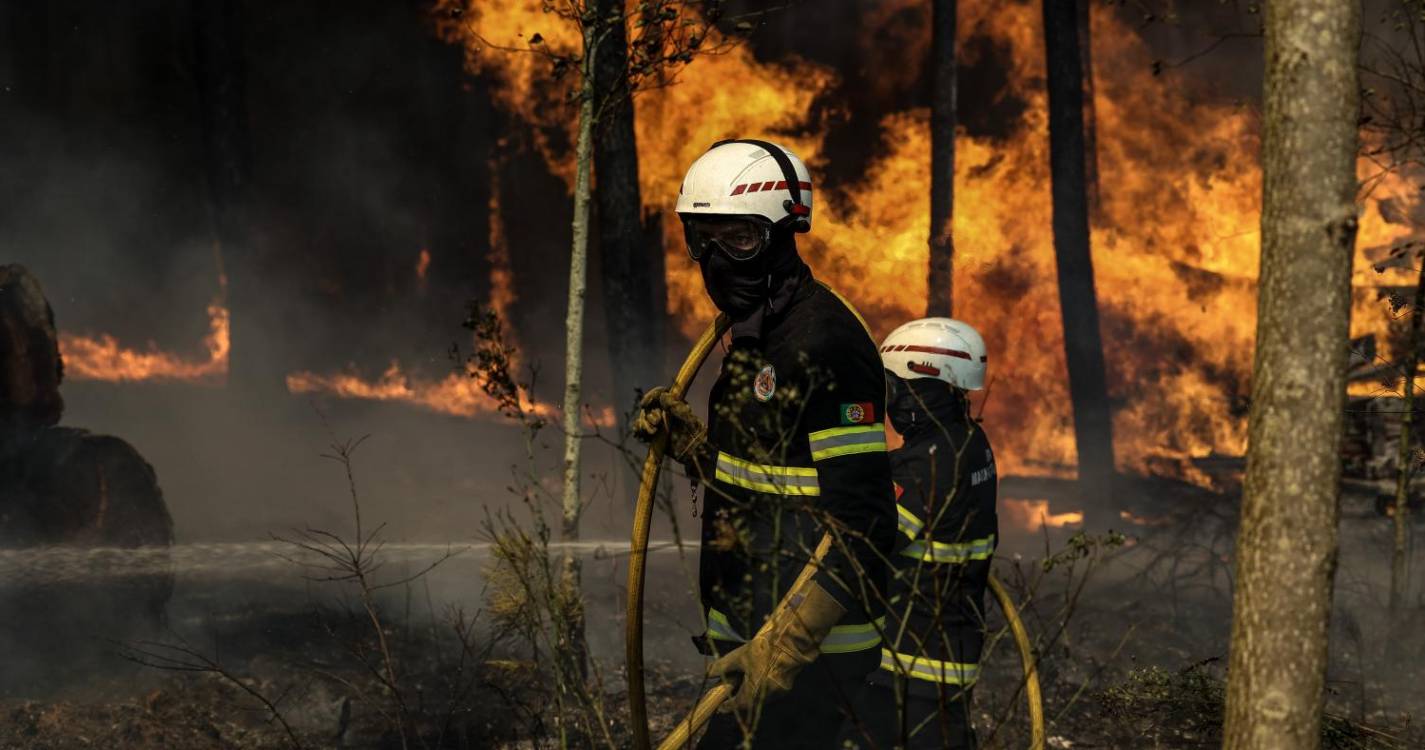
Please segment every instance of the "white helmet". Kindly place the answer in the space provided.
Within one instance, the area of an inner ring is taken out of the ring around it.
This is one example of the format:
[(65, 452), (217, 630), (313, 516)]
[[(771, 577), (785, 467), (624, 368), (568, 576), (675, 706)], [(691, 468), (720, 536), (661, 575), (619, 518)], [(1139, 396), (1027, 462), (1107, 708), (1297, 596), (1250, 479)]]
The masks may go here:
[(884, 367), (888, 371), (904, 379), (937, 378), (961, 389), (976, 390), (983, 388), (987, 359), (985, 344), (980, 334), (971, 325), (949, 318), (933, 317), (911, 321), (895, 329), (885, 340), (880, 349)]
[(809, 171), (801, 159), (783, 147), (766, 141), (738, 139), (718, 142), (694, 162), (686, 173), (676, 205), (679, 216), (706, 215), (759, 216), (776, 225), (787, 226), (797, 232), (810, 231), (812, 185)]

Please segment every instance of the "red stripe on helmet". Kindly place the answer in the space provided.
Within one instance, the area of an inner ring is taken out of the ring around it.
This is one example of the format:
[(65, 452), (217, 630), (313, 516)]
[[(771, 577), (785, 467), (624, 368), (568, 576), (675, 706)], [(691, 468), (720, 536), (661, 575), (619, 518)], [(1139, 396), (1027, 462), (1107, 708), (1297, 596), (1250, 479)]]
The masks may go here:
[(772, 189), (776, 181), (768, 181), (763, 183), (760, 189), (764, 191)]
[(748, 185), (744, 183), (737, 186), (732, 190), (731, 195), (736, 196), (741, 194), (748, 189)]
[(907, 345), (896, 349), (899, 351), (916, 352), (945, 355), (970, 360), (972, 359), (969, 353), (963, 351), (947, 349), (943, 348), (917, 345)]
[(748, 186), (746, 193), (753, 193), (758, 192), (763, 189), (761, 183), (753, 183)]

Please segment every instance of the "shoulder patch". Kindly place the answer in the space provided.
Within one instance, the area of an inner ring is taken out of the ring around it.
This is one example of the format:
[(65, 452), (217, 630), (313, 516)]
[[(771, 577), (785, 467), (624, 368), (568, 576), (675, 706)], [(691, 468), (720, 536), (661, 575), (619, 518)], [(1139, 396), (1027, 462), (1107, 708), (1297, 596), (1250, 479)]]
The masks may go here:
[(865, 424), (875, 423), (874, 404), (870, 402), (840, 404), (840, 423), (844, 425)]

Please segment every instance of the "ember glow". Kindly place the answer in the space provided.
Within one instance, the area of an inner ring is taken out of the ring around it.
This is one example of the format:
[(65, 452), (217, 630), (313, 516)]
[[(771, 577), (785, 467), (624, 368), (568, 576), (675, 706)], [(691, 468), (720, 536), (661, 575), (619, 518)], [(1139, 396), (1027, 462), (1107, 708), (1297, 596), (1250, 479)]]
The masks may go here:
[(154, 381), (185, 381), (220, 385), (227, 376), (229, 349), (229, 313), (219, 297), (207, 306), (209, 329), (203, 340), (206, 357), (188, 357), (159, 349), (156, 343), (150, 341), (145, 349), (125, 348), (114, 336), (102, 333), (90, 336), (62, 332), (59, 341), (66, 376), (74, 379), (119, 382)]
[[(1091, 233), (1111, 395), (1115, 400), (1116, 449), (1119, 468), (1198, 479), (1189, 461), (1212, 454), (1243, 455), (1246, 447), (1245, 408), (1255, 331), (1261, 180), (1258, 158), (1260, 113), (1250, 106), (1219, 101), (1189, 71), (1153, 73), (1154, 58), (1134, 30), (1105, 6), (1095, 6), (1093, 40), (1098, 156), (1102, 205)], [(1036, 4), (959, 3), (961, 38), (987, 37), (1006, 52), (1007, 91), (1026, 105), (1019, 123), (1003, 138), (960, 133), (957, 140), (954, 232), (956, 313), (986, 334), (995, 384), (983, 414), (1003, 471), (1071, 476), (1075, 459), (1053, 250), (1041, 17)], [(885, 147), (856, 184), (842, 186), (843, 200), (818, 199), (813, 232), (798, 239), (814, 272), (857, 304), (879, 336), (925, 311), (930, 147), (927, 110), (915, 109), (886, 115), (880, 123)], [(814, 171), (834, 158), (809, 119), (812, 103), (834, 87), (837, 72), (800, 59), (794, 67), (758, 61), (745, 44), (722, 54), (697, 58), (674, 85), (643, 92), (635, 99), (642, 194), (646, 207), (669, 212), (686, 168), (710, 143), (729, 136), (770, 137), (796, 150)], [(470, 68), (498, 80), (494, 98), (506, 109), (541, 129), (576, 126), (560, 97), (572, 76), (555, 83), (538, 55), (494, 51), (479, 40), (523, 49), (536, 31), (550, 50), (575, 50), (579, 39), (565, 24), (541, 12), (538, 0), (464, 4), (464, 14), (439, 16), (444, 37), (464, 43)], [(677, 221), (665, 221), (670, 313), (691, 338), (714, 313), (695, 269), (686, 259)], [(1378, 205), (1388, 199), (1412, 206), (1420, 198), (1403, 177), (1377, 181), (1362, 210), (1358, 247), (1379, 247), (1409, 234), (1407, 228), (1384, 219)], [(1370, 287), (1387, 282), (1363, 262), (1357, 264), (1353, 335), (1384, 332), (1386, 319)], [(536, 141), (553, 172), (572, 184), (573, 158)], [(869, 24), (903, 21), (891, 2)], [(1069, 513), (1046, 517), (1072, 523)], [(1363, 161), (1363, 178), (1377, 171)]]
[(1083, 513), (1075, 511), (1054, 514), (1049, 512), (1049, 500), (1031, 500), (1003, 499), (1001, 503), (1001, 507), (1010, 524), (1016, 528), (1031, 532), (1037, 531), (1043, 528), (1059, 528), (1082, 525), (1084, 517)]

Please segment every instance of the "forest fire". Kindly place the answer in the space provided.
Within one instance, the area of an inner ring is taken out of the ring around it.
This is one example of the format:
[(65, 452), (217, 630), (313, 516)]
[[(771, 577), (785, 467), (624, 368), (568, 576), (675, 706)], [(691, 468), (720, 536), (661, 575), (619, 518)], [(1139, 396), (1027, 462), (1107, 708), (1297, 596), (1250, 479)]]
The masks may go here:
[[(1245, 401), (1254, 340), (1261, 178), (1257, 161), (1259, 112), (1215, 101), (1184, 75), (1155, 75), (1154, 60), (1139, 36), (1111, 11), (1094, 13), (1095, 103), (1102, 202), (1092, 233), (1111, 394), (1116, 402), (1117, 459), (1120, 469), (1173, 474), (1191, 481), (1188, 459), (1214, 454), (1241, 455), (1246, 447)], [(995, 385), (983, 413), (1004, 470), (1070, 476), (1075, 462), (1052, 243), (1041, 18), (1036, 4), (960, 3), (960, 36), (986, 38), (1006, 52), (1008, 87), (1000, 96), (1020, 99), (1024, 114), (1002, 138), (961, 133), (957, 139), (954, 229), (956, 314), (986, 333)], [(888, 115), (881, 124), (885, 149), (856, 183), (819, 198), (815, 230), (802, 241), (803, 254), (816, 272), (858, 304), (878, 335), (923, 312), (926, 294), (929, 138), (927, 112), (922, 109)], [(641, 193), (647, 208), (667, 211), (674, 201), (683, 169), (710, 143), (733, 135), (772, 134), (816, 167), (835, 161), (810, 113), (813, 101), (833, 87), (837, 72), (800, 60), (795, 70), (758, 60), (745, 45), (692, 62), (699, 74), (636, 96)], [(578, 36), (531, 1), (472, 6), (443, 28), (447, 38), (465, 42), (470, 67), (500, 80), (496, 95), (502, 105), (541, 130), (574, 127), (554, 84), (540, 55), (499, 52), (483, 43), (523, 48), (537, 31), (547, 50), (575, 50)], [(670, 313), (691, 337), (713, 313), (695, 269), (687, 263), (677, 222), (665, 222)], [(1377, 184), (1361, 219), (1359, 248), (1386, 245), (1409, 232), (1383, 217), (1376, 204), (1387, 199), (1413, 204), (1417, 197), (1404, 181), (1389, 177)], [(1382, 279), (1359, 263), (1353, 334), (1382, 333), (1388, 320), (1366, 289)], [(573, 159), (537, 135), (536, 144), (555, 173), (572, 185)], [(899, 10), (929, 11), (901, 2), (873, 17), (889, 24)], [(974, 64), (975, 46), (966, 44), (964, 64)], [(1378, 171), (1362, 162), (1362, 175)]]
[(413, 378), (404, 372), (399, 363), (393, 361), (377, 380), (366, 379), (353, 372), (331, 375), (322, 375), (304, 371), (289, 374), (286, 379), (288, 391), (298, 394), (324, 394), (338, 397), (371, 400), (408, 402), (439, 413), (468, 417), (498, 412), (498, 404), (480, 389), (478, 382), (472, 378), (454, 373), (439, 381), (423, 381)]
[(152, 341), (146, 350), (126, 348), (113, 336), (107, 333), (88, 336), (70, 333), (61, 333), (60, 344), (66, 375), (75, 379), (118, 382), (157, 381), (184, 381), (214, 384), (221, 383), (228, 373), (229, 341), (229, 311), (219, 298), (208, 305), (209, 330), (202, 340), (207, 359), (192, 359), (159, 349)]
[[(1212, 102), (1185, 76), (1156, 75), (1145, 43), (1112, 12), (1094, 14), (1095, 110), (1102, 202), (1094, 222), (1096, 269), (1121, 469), (1195, 478), (1187, 461), (1210, 454), (1241, 455), (1245, 449), (1245, 401), (1255, 323), (1260, 173), (1256, 161), (1258, 114), (1249, 108)], [(990, 39), (1003, 52), (1008, 84), (998, 96), (1019, 99), (1023, 114), (1002, 135), (961, 134), (957, 141), (955, 313), (986, 333), (995, 385), (982, 410), (986, 426), (995, 438), (1003, 471), (1070, 476), (1075, 463), (1052, 248), (1040, 16), (1031, 5), (961, 4), (962, 37)], [(803, 239), (803, 252), (816, 272), (858, 304), (878, 335), (923, 312), (928, 225), (928, 124), (925, 109), (888, 114), (880, 124), (884, 148), (855, 183), (820, 195), (816, 230)], [(645, 207), (666, 212), (675, 199), (682, 171), (708, 143), (733, 134), (773, 133), (816, 167), (836, 160), (809, 111), (837, 83), (836, 71), (801, 62), (795, 73), (740, 46), (694, 60), (700, 74), (636, 96), (640, 178)], [(542, 12), (540, 3), (530, 0), (469, 9), (454, 20), (440, 16), (445, 38), (466, 43), (470, 66), (495, 80), (495, 100), (526, 123), (550, 170), (572, 184), (573, 158), (546, 134), (574, 125), (559, 97), (568, 81), (553, 82), (543, 57), (486, 49), (476, 37), (522, 48), (536, 31), (549, 49), (573, 49), (578, 40), (566, 23)], [(206, 361), (190, 361), (164, 351), (124, 349), (111, 335), (64, 337), (68, 369), (77, 378), (112, 380), (217, 380), (227, 371), (227, 311), (213, 305)], [(292, 373), (287, 382), (293, 392), (407, 401), (439, 412), (475, 416), (493, 409), (459, 378), (416, 383), (397, 364), (373, 380), (350, 374)], [(665, 222), (670, 314), (689, 337), (713, 314), (695, 270), (687, 263), (677, 222)], [(1390, 244), (1409, 232), (1378, 209), (1381, 202), (1412, 205), (1419, 199), (1401, 178), (1376, 182), (1361, 223), (1361, 252)], [(489, 200), (491, 304), (507, 318), (516, 287), (500, 216), (500, 188), (495, 177)], [(1384, 333), (1389, 320), (1369, 288), (1390, 280), (1359, 264), (1353, 334)], [(413, 267), (422, 289), (431, 271), (431, 251), (422, 247)], [(887, 23), (912, 4), (902, 3), (872, 15), (874, 23)], [(977, 46), (965, 45), (965, 64), (973, 64)]]
[[(289, 392), (296, 394), (312, 394), (364, 400), (405, 402), (433, 412), (466, 418), (500, 414), (500, 405), (483, 391), (478, 380), (468, 374), (453, 373), (440, 380), (423, 379), (406, 373), (398, 362), (393, 361), (377, 379), (366, 378), (355, 372), (324, 375), (303, 371), (289, 374), (285, 380)], [(616, 423), (612, 409), (607, 407), (586, 413), (585, 421), (589, 426), (608, 427)], [(530, 414), (548, 420), (557, 416), (557, 408), (546, 403), (525, 401), (521, 407)]]
[(1028, 500), (1004, 499), (1003, 506), (1008, 521), (1016, 528), (1029, 532), (1034, 532), (1044, 528), (1060, 528), (1081, 525), (1084, 519), (1084, 513), (1076, 511), (1059, 513), (1051, 513), (1049, 500)]

